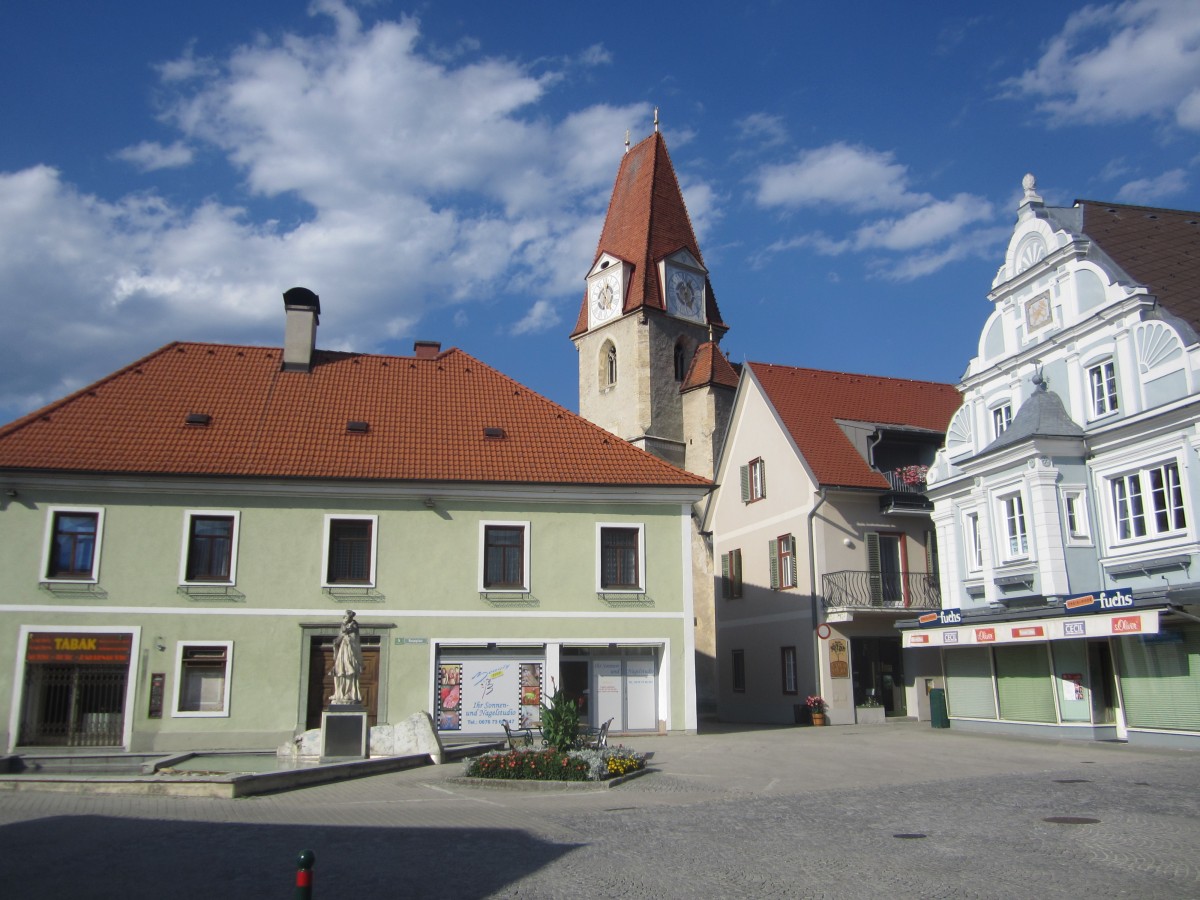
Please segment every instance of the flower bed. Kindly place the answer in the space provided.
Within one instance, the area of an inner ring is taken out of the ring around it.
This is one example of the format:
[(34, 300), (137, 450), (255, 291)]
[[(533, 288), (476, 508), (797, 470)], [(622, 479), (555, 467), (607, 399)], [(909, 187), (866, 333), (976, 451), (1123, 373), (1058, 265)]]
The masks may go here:
[(599, 781), (625, 775), (644, 768), (646, 757), (628, 748), (618, 746), (597, 750), (579, 750), (559, 751), (550, 749), (493, 751), (471, 759), (467, 763), (465, 774), (469, 777), (512, 780), (569, 781)]

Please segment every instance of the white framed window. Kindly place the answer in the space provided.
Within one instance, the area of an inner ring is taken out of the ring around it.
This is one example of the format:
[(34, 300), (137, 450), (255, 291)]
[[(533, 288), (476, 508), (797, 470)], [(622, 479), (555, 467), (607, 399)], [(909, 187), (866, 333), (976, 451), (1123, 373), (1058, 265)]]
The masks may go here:
[(52, 506), (47, 509), (46, 530), (43, 548), (43, 558), (40, 571), (44, 580), (83, 583), (94, 583), (98, 581), (105, 509), (98, 507), (68, 507)]
[(741, 490), (743, 503), (749, 503), (765, 498), (765, 463), (762, 458), (757, 458), (746, 465), (740, 467)]
[(186, 510), (184, 514), (184, 527), (180, 563), (179, 583), (183, 585), (190, 584), (232, 584), (236, 582), (237, 545), (240, 514), (236, 511), (213, 510)]
[(1006, 559), (1011, 560), (1027, 558), (1029, 551), (1028, 534), (1022, 494), (1016, 492), (999, 497), (1000, 512), (1004, 525), (1004, 532), (1006, 539)]
[(1091, 404), (1091, 413), (1093, 417), (1105, 416), (1116, 412), (1119, 409), (1115, 365), (1112, 359), (1108, 359), (1088, 368), (1089, 391)]
[(175, 674), (175, 698), (172, 717), (229, 717), (233, 648), (233, 641), (182, 641), (177, 643)]
[(969, 512), (963, 518), (967, 571), (980, 571), (983, 566), (982, 539), (980, 517), (978, 512)]
[(1109, 478), (1114, 531), (1117, 542), (1134, 541), (1183, 533), (1187, 527), (1187, 518), (1178, 462), (1174, 460)]
[(597, 523), (596, 562), (597, 593), (645, 593), (644, 548), (644, 526), (640, 523)]
[(323, 587), (351, 586), (375, 587), (376, 577), (377, 515), (359, 515), (327, 514), (324, 521), (323, 556)]
[(528, 592), (530, 588), (530, 523), (526, 521), (481, 521), (479, 533), (479, 591), (484, 592)]
[(992, 409), (992, 421), (993, 439), (998, 437), (1007, 430), (1011, 424), (1012, 418), (1012, 408), (1011, 404), (1006, 402)]
[(1085, 490), (1081, 488), (1066, 488), (1062, 491), (1063, 517), (1064, 530), (1068, 543), (1081, 544), (1090, 543), (1091, 537)]

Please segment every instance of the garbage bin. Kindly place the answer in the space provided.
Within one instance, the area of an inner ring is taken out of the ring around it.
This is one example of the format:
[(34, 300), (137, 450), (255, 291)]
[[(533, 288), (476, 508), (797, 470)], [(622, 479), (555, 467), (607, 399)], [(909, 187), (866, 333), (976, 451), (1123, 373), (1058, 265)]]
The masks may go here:
[(929, 693), (931, 722), (932, 728), (949, 728), (950, 724), (944, 688), (932, 688)]

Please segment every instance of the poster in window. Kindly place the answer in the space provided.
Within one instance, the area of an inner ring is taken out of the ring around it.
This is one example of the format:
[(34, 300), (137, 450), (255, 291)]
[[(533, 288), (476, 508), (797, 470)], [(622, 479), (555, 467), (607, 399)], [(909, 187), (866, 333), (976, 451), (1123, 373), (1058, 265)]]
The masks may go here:
[(461, 664), (444, 664), (439, 666), (439, 699), (438, 726), (439, 730), (461, 730), (461, 690), (462, 668)]
[(489, 661), (481, 659), (465, 661), (462, 666), (461, 701), (461, 726), (464, 731), (496, 732), (501, 730), (504, 722), (515, 723), (520, 721), (520, 704), (521, 696), (518, 661)]
[(843, 639), (829, 640), (829, 669), (831, 678), (849, 678), (848, 643)]
[(530, 728), (540, 723), (541, 716), (542, 676), (542, 663), (525, 662), (520, 664), (520, 726), (524, 728)]

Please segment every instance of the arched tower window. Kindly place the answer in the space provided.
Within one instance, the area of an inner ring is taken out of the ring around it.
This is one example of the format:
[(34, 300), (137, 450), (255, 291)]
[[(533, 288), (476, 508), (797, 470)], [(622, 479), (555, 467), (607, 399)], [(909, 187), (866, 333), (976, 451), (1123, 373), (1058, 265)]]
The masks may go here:
[(687, 374), (688, 362), (688, 352), (686, 342), (682, 337), (676, 343), (674, 349), (674, 377), (677, 382), (682, 382)]
[(608, 387), (614, 385), (617, 379), (617, 354), (615, 346), (611, 341), (606, 341), (601, 349), (600, 360), (600, 382), (602, 386)]

